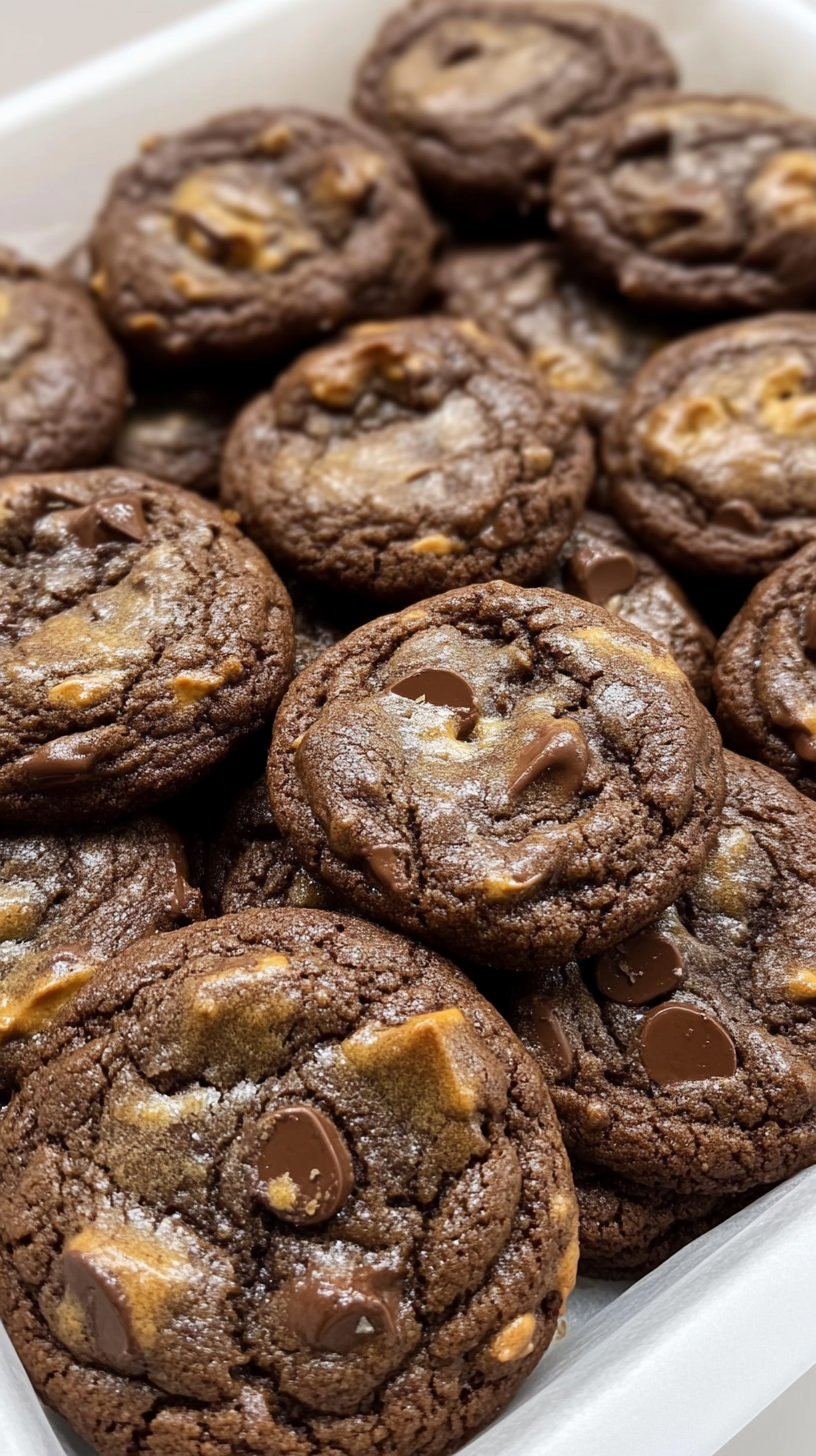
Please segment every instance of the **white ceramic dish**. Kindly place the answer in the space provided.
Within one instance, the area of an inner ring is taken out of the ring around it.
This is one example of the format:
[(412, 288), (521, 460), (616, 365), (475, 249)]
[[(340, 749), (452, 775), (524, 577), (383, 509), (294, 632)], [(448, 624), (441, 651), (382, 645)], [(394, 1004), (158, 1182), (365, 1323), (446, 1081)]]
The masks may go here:
[[(512, 1407), (467, 1448), (473, 1456), (684, 1456), (710, 1456), (816, 1362), (816, 1168), (765, 1197), (634, 1286), (583, 1283), (570, 1302), (567, 1337), (553, 1347)], [(83, 237), (109, 175), (145, 135), (195, 122), (210, 113), (248, 104), (297, 102), (329, 110), (343, 110), (355, 61), (392, 0), (232, 0), (0, 101), (0, 239), (48, 262)], [(629, 7), (657, 20), (681, 64), (686, 86), (769, 94), (803, 110), (816, 110), (816, 14), (797, 0), (628, 0)], [(63, 1456), (89, 1452), (60, 1422), (46, 1417), (0, 1329), (0, 1456)]]

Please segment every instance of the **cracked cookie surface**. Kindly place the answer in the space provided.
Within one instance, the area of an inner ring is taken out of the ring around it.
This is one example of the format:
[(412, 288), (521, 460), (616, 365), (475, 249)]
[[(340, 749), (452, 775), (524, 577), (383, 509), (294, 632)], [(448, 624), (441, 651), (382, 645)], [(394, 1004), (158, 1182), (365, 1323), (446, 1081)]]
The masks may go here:
[(754, 589), (746, 602), (724, 634), (718, 647), (715, 680), (718, 719), (728, 743), (774, 768), (811, 799), (816, 797), (816, 540), (789, 559)]
[(442, 254), (434, 275), (433, 292), (443, 313), (474, 321), (487, 332), (514, 345), (550, 388), (576, 404), (587, 426), (598, 429), (614, 414), (628, 381), (658, 346), (660, 335), (647, 321), (627, 313), (583, 278), (569, 273), (559, 246), (549, 241), (503, 246), (455, 247)]
[(84, 832), (0, 834), (0, 1083), (6, 1085), (36, 1062), (38, 1044), (55, 1017), (90, 979), (103, 971), (109, 959), (136, 940), (202, 918), (201, 893), (191, 885), (185, 852), (180, 836), (163, 820), (148, 816)]
[(816, 536), (816, 323), (812, 313), (774, 314), (693, 334), (661, 349), (637, 374), (605, 436), (605, 464), (611, 482), (611, 504), (624, 525), (668, 563), (696, 572), (749, 576), (763, 576)]
[(702, 703), (710, 701), (715, 638), (676, 582), (622, 530), (613, 517), (594, 511), (585, 511), (561, 551), (556, 566), (541, 580), (543, 585), (565, 591), (599, 605), (653, 637), (668, 650), (689, 679)]
[(90, 300), (72, 283), (24, 261), (8, 250), (0, 248), (0, 475), (20, 471), (56, 471), (94, 465), (108, 454), (126, 408), (127, 376), (123, 358), (98, 317)]
[(267, 776), (274, 815), (304, 865), (367, 914), (488, 964), (511, 968), (559, 963), (583, 947), (600, 949), (645, 924), (697, 876), (714, 833), (723, 795), (721, 752), (716, 728), (673, 659), (649, 637), (602, 609), (562, 593), (493, 583), (446, 594), (366, 625), (326, 652), (295, 683), (278, 711)]
[(811, 306), (816, 298), (816, 120), (793, 113), (772, 101), (741, 96), (665, 95), (637, 101), (575, 128), (560, 151), (553, 180), (553, 224), (575, 260), (597, 276), (615, 283), (624, 296), (641, 303), (712, 315)]
[(129, 350), (152, 360), (190, 364), (282, 354), (323, 336), (354, 319), (410, 312), (421, 300), (428, 281), (434, 230), (404, 162), (384, 138), (361, 125), (304, 111), (254, 109), (221, 116), (191, 131), (153, 140), (138, 160), (116, 176), (90, 239), (96, 270), (92, 285), (105, 316)]
[(72, 1039), (33, 1074), (0, 1126), (0, 1226), (3, 1272), (0, 1299), (5, 1324), (38, 1390), (104, 1455), (200, 1456), (204, 1450), (275, 1449), (303, 1456), (344, 1447), (359, 1452), (450, 1451), (501, 1410), (550, 1344), (577, 1265), (577, 1212), (569, 1167), (543, 1078), (504, 1022), (451, 964), (402, 938), (338, 915), (292, 910), (244, 913), (145, 942), (120, 956), (103, 982), (85, 989), (76, 1003)]
[(193, 494), (132, 473), (104, 470), (47, 476), (13, 476), (0, 483), (0, 753), (0, 822), (68, 825), (146, 807), (184, 787), (270, 718), (291, 673), (293, 650), (291, 604), (282, 584), (260, 552), (214, 507)]
[(816, 977), (812, 953), (816, 916), (816, 808), (771, 769), (726, 752), (727, 796), (718, 835), (697, 882), (646, 930), (596, 959), (532, 979), (510, 1019), (548, 1076), (567, 1145), (580, 1158), (647, 1186), (691, 1194), (723, 1194), (775, 1183), (816, 1161)]
[(439, 207), (457, 216), (469, 213), (488, 218), (530, 213), (546, 205), (553, 162), (567, 126), (578, 118), (597, 115), (648, 89), (673, 86), (677, 73), (654, 28), (639, 18), (597, 6), (550, 4), (542, 0), (454, 0), (416, 0), (388, 18), (359, 69), (354, 103), (358, 113), (391, 136)]
[(341, 341), (305, 355), (241, 415), (226, 446), (222, 479), (222, 501), (240, 512), (247, 531), (281, 567), (329, 585), (387, 600), (409, 600), (495, 576), (517, 581), (528, 581), (550, 563), (577, 518), (592, 483), (594, 468), (590, 440), (571, 409), (542, 391), (535, 375), (513, 352), (472, 325), (439, 317), (359, 326)]

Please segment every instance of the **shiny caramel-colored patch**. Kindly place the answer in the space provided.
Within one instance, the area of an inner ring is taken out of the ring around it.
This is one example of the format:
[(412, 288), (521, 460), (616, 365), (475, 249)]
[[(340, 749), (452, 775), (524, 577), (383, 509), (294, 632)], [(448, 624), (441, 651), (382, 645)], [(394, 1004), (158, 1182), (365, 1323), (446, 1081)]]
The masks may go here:
[(536, 1327), (536, 1319), (533, 1313), (528, 1312), (513, 1319), (498, 1332), (488, 1347), (488, 1354), (499, 1363), (506, 1364), (516, 1362), (533, 1352)]
[(48, 690), (48, 698), (51, 703), (77, 708), (92, 706), (108, 697), (122, 682), (123, 674), (119, 672), (102, 672), (83, 675), (65, 679)]
[(784, 993), (785, 999), (795, 1004), (803, 1004), (816, 1000), (816, 966), (796, 965), (787, 969), (784, 982)]
[(448, 555), (462, 552), (465, 548), (463, 543), (441, 533), (437, 533), (419, 539), (412, 544), (410, 548), (413, 554), (424, 555)]
[(30, 1037), (45, 1029), (62, 1006), (71, 999), (91, 978), (97, 968), (92, 964), (80, 964), (61, 974), (56, 970), (19, 987), (15, 995), (12, 978), (0, 988), (0, 1042), (17, 1037)]
[(142, 333), (157, 332), (165, 329), (165, 321), (156, 313), (144, 311), (129, 315), (127, 319), (127, 325), (133, 332)]
[(25, 882), (2, 882), (0, 886), (0, 942), (23, 940), (28, 939), (41, 921), (45, 910), (45, 901), (33, 883)]
[(209, 670), (188, 671), (177, 674), (170, 685), (178, 706), (182, 707), (198, 701), (212, 694), (228, 683), (236, 681), (243, 675), (243, 667), (238, 659), (231, 658), (226, 660), (218, 670)]
[(682, 670), (668, 653), (656, 644), (654, 651), (631, 640), (618, 637), (604, 627), (576, 628), (572, 636), (599, 650), (604, 656), (613, 653), (630, 659), (656, 673), (669, 678), (685, 678)]
[(777, 223), (787, 227), (816, 231), (816, 151), (804, 149), (790, 149), (775, 153), (765, 164), (746, 190), (747, 200), (756, 211), (765, 216), (769, 216)]
[(343, 1053), (358, 1072), (375, 1080), (390, 1102), (419, 1126), (432, 1126), (440, 1117), (468, 1119), (480, 1108), (484, 1082), (485, 1049), (461, 1010), (453, 1007), (418, 1015), (397, 1026), (367, 1025), (341, 1044)]

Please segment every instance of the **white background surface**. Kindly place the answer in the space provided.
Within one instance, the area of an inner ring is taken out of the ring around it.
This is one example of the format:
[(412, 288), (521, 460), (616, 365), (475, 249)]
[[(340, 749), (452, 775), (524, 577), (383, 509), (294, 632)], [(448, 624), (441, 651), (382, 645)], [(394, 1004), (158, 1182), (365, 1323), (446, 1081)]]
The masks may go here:
[[(0, 15), (3, 19), (3, 44), (0, 50), (0, 95), (9, 94), (171, 22), (208, 8), (208, 0), (113, 0), (6, 0), (0, 0)], [(816, 1448), (816, 1368), (804, 1376), (722, 1449), (719, 1456), (812, 1456)], [(769, 1306), (765, 1312), (766, 1339), (771, 1343), (786, 1340), (785, 1322), (779, 1310)], [(697, 16), (706, 9), (706, 0), (676, 0)], [(638, 1450), (634, 1440), (630, 1456), (661, 1456), (661, 1452)], [(577, 1446), (574, 1456), (592, 1456)], [(339, 17), (344, 0), (335, 0)], [(686, 1399), (694, 1401), (694, 1391), (685, 1392)], [(734, 42), (737, 47), (740, 39), (735, 32)], [(812, 64), (816, 81), (816, 58)]]

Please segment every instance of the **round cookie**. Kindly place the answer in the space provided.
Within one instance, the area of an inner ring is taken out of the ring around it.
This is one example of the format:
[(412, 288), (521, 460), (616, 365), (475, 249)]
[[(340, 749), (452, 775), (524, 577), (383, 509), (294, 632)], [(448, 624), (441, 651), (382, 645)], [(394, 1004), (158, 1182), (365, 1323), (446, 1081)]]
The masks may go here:
[(242, 413), (229, 438), (223, 464), (221, 501), (239, 511), (245, 528), (278, 564), (307, 578), (386, 600), (410, 600), (492, 577), (526, 582), (541, 572), (557, 553), (584, 504), (594, 473), (591, 441), (570, 408), (541, 390), (537, 377), (504, 343), (490, 339), (473, 324), (432, 317), (356, 327), (345, 339), (305, 355)]
[(745, 576), (763, 576), (816, 535), (816, 316), (791, 312), (727, 325), (688, 336), (663, 348), (638, 372), (604, 438), (612, 507), (629, 529), (667, 562), (692, 571)]
[(124, 360), (87, 297), (71, 282), (23, 261), (7, 249), (0, 248), (0, 476), (17, 471), (59, 471), (94, 465), (108, 454), (126, 408), (127, 378)]
[(552, 4), (537, 0), (416, 0), (387, 19), (359, 69), (354, 104), (359, 114), (391, 136), (439, 207), (457, 217), (464, 212), (490, 219), (539, 210), (547, 203), (551, 168), (567, 126), (577, 119), (606, 111), (647, 89), (674, 85), (676, 69), (651, 25), (633, 16), (596, 6)]
[(510, 968), (553, 964), (604, 948), (644, 925), (697, 876), (716, 828), (724, 791), (717, 729), (672, 658), (653, 640), (610, 613), (560, 592), (493, 583), (446, 594), (358, 629), (319, 658), (292, 686), (277, 715), (267, 777), (274, 816), (302, 863), (365, 913), (484, 964)]
[(702, 703), (710, 701), (715, 638), (678, 585), (648, 554), (639, 549), (612, 517), (593, 511), (585, 511), (559, 554), (557, 565), (544, 577), (542, 584), (568, 592), (603, 607), (652, 636), (668, 650), (689, 679)]
[(812, 306), (816, 299), (816, 119), (800, 116), (769, 100), (740, 96), (668, 95), (638, 100), (574, 129), (560, 149), (553, 179), (551, 219), (571, 257), (639, 303), (717, 314)]
[(738, 1212), (757, 1196), (755, 1192), (727, 1195), (680, 1194), (667, 1190), (643, 1189), (601, 1169), (573, 1162), (573, 1172), (579, 1209), (580, 1276), (588, 1278), (619, 1280), (639, 1279), (665, 1262), (681, 1249)]
[(510, 1019), (547, 1072), (567, 1145), (580, 1158), (643, 1185), (686, 1193), (727, 1193), (775, 1183), (816, 1161), (816, 975), (813, 964), (816, 906), (816, 808), (769, 768), (726, 753), (727, 793), (719, 834), (697, 882), (645, 931), (587, 964), (537, 974)]
[(67, 475), (9, 477), (0, 484), (0, 678), (0, 823), (73, 824), (147, 807), (192, 782), (271, 717), (292, 670), (293, 644), (291, 604), (283, 586), (262, 555), (215, 507), (193, 494), (129, 472), (101, 470)]
[(204, 894), (208, 913), (214, 917), (251, 908), (271, 908), (288, 905), (299, 907), (333, 909), (339, 906), (338, 897), (300, 865), (290, 843), (280, 835), (270, 807), (265, 778), (240, 793), (229, 808), (219, 831), (208, 850)]
[(188, 132), (149, 141), (138, 160), (116, 176), (90, 242), (97, 270), (92, 285), (107, 319), (131, 351), (155, 361), (193, 363), (273, 355), (292, 350), (355, 319), (408, 313), (420, 303), (427, 286), (435, 232), (405, 164), (384, 138), (355, 123), (300, 110), (250, 109), (218, 117)]
[(360, 1455), (451, 1451), (503, 1409), (550, 1343), (578, 1264), (577, 1213), (569, 1167), (543, 1079), (502, 1019), (455, 968), (429, 951), (359, 921), (313, 911), (249, 911), (147, 942), (120, 955), (103, 984), (79, 1002), (66, 1048), (31, 1077), (0, 1126), (0, 1313), (35, 1386), (103, 1456), (129, 1449), (184, 1456), (253, 1449), (311, 1456), (348, 1446)]
[(791, 780), (802, 793), (816, 799), (816, 549), (815, 540), (794, 555), (756, 587), (723, 636), (718, 647), (715, 677), (718, 721), (732, 746), (766, 763)]
[(21, 832), (0, 834), (0, 1085), (8, 1085), (17, 1073), (36, 1063), (39, 1043), (56, 1013), (125, 946), (155, 932), (171, 930), (202, 917), (201, 893), (190, 884), (186, 855), (179, 835), (160, 818), (144, 817), (98, 829), (52, 833)]
[(135, 471), (206, 496), (218, 495), (221, 459), (228, 433), (246, 396), (232, 396), (226, 390), (191, 389), (185, 392), (169, 391), (138, 395), (130, 409), (115, 440), (111, 457), (116, 466), (129, 471)]
[(435, 272), (433, 289), (440, 311), (455, 317), (473, 320), (487, 332), (514, 345), (552, 389), (576, 403), (586, 424), (596, 430), (612, 416), (631, 377), (659, 345), (659, 334), (642, 319), (627, 313), (581, 278), (566, 271), (561, 250), (551, 241), (537, 241), (508, 246), (454, 247), (442, 256)]

